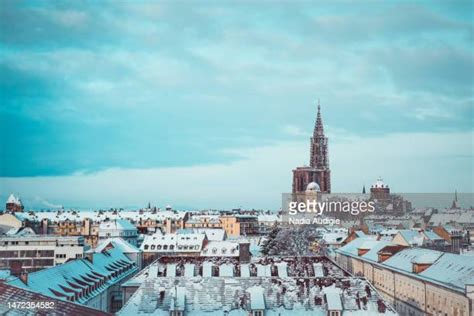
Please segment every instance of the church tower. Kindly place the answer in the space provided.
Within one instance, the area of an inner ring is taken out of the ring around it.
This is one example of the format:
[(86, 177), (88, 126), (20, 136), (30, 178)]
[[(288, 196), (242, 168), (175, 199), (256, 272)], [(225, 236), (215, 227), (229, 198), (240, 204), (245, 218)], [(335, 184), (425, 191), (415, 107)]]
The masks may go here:
[(321, 112), (321, 107), (318, 99), (318, 110), (313, 135), (310, 140), (310, 165), (308, 166), (298, 167), (293, 170), (293, 193), (298, 193), (305, 192), (310, 183), (313, 187), (315, 182), (316, 183), (320, 192), (325, 193), (330, 193), (331, 191), (330, 173), (328, 151), (328, 138), (325, 137), (322, 117)]

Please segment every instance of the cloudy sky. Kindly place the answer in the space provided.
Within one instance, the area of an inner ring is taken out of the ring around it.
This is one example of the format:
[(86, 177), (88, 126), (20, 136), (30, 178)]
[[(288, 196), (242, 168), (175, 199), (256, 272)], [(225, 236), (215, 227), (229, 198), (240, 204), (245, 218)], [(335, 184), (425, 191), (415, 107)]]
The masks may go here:
[(357, 6), (343, 2), (311, 4), (307, 2), (204, 2), (199, 5), (188, 2), (135, 2), (130, 1), (96, 2), (0, 1), (0, 150), (0, 197), (5, 198), (11, 192), (20, 193), (30, 207), (46, 207), (60, 205), (81, 207), (140, 206), (150, 201), (159, 206), (169, 204), (185, 207), (230, 208), (234, 207), (279, 208), (281, 193), (291, 191), (291, 168), (309, 162), (309, 139), (314, 123), (317, 99), (321, 99), (324, 123), (329, 139), (333, 192), (357, 192), (380, 176), (397, 192), (473, 192), (473, 94), (474, 80), (472, 2), (389, 2), (369, 1)]

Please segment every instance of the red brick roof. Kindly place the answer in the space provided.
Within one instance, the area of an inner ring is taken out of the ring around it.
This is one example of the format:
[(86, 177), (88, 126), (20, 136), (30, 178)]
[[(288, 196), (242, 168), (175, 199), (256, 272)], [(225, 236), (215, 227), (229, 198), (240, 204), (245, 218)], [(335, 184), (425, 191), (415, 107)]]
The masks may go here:
[[(4, 283), (0, 283), (0, 311), (10, 311), (15, 316), (17, 311), (19, 315), (28, 312), (35, 312), (35, 315), (43, 316), (44, 315), (62, 315), (66, 316), (73, 315), (104, 316), (113, 314), (104, 312), (71, 302), (56, 299), (37, 293), (10, 285)], [(29, 302), (33, 302), (36, 304), (43, 302), (54, 307), (51, 309), (21, 309), (21, 307), (26, 307)], [(12, 305), (16, 302), (16, 306)]]

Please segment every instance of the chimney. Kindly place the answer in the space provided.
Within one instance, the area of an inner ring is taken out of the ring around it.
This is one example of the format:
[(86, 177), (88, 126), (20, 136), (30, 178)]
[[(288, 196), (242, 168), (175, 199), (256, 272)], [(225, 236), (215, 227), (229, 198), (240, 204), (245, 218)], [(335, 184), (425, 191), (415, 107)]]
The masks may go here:
[(28, 272), (24, 271), (20, 273), (20, 280), (26, 285), (28, 285)]

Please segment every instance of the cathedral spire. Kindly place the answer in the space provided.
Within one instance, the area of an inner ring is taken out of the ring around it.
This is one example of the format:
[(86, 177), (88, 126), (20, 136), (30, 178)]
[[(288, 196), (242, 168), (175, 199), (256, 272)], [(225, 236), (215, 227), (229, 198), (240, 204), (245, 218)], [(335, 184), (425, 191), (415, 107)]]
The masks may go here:
[(318, 108), (317, 115), (313, 137), (322, 136), (324, 136), (324, 131), (321, 113), (320, 101), (318, 97)]

